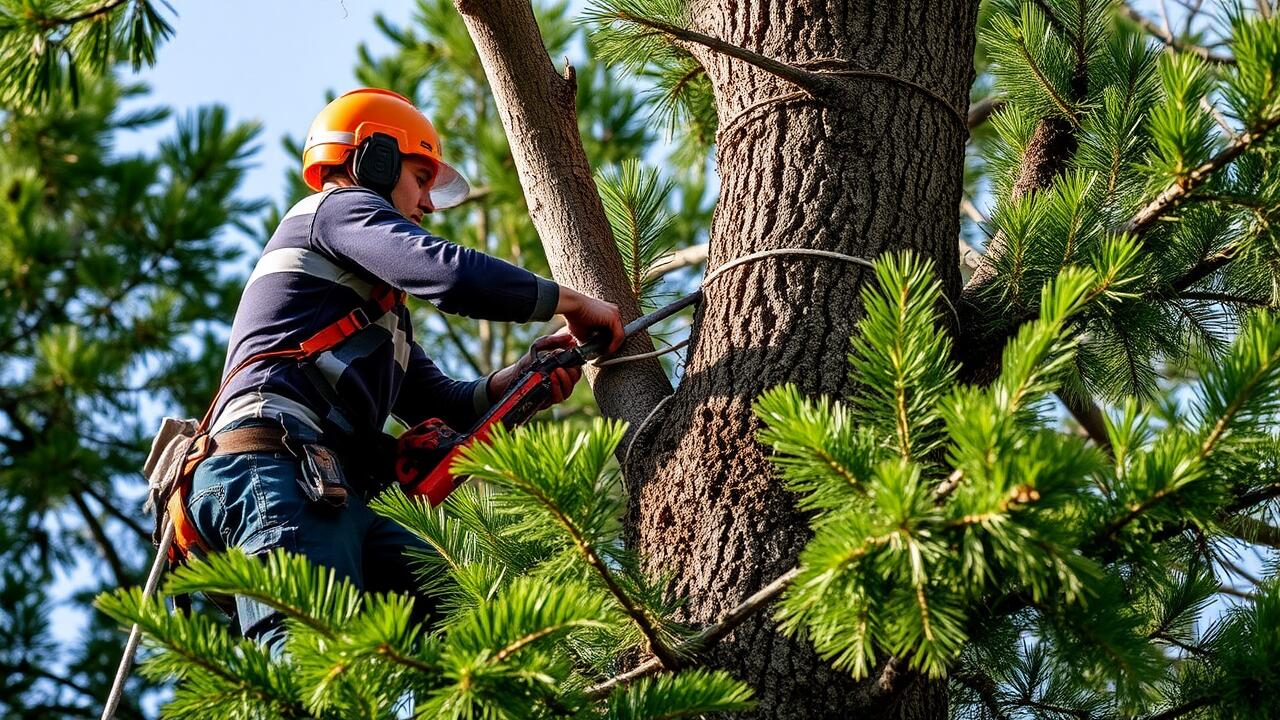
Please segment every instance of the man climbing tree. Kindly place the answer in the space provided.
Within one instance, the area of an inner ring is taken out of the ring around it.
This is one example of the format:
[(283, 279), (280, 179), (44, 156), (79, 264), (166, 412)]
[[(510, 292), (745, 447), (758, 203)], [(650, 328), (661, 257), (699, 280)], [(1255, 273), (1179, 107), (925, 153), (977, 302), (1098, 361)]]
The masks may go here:
[[(327, 105), (311, 124), (302, 158), (304, 179), (317, 193), (301, 201), (282, 219), (247, 283), (233, 326), (222, 388), (209, 414), (211, 453), (195, 472), (184, 509), (198, 535), (195, 550), (213, 553), (235, 547), (255, 556), (280, 547), (302, 555), (371, 591), (417, 594), (406, 549), (430, 550), (395, 522), (369, 512), (364, 500), (390, 485), (393, 447), (382, 441), (382, 428), (391, 413), (411, 427), (435, 415), (457, 429), (467, 429), (533, 363), (534, 353), (565, 348), (574, 342), (569, 334), (540, 338), (521, 362), (474, 381), (462, 382), (444, 376), (416, 342), (403, 300), (406, 293), (432, 302), (443, 311), (498, 321), (526, 322), (563, 314), (576, 338), (606, 332), (613, 348), (622, 338), (617, 308), (425, 232), (419, 226), (425, 214), (455, 206), (467, 197), (468, 183), (443, 157), (440, 139), (429, 121), (406, 98), (385, 90), (368, 88), (348, 92)], [(238, 597), (236, 614), (245, 636), (280, 643), (284, 614), (250, 598)], [(559, 369), (552, 376), (551, 402), (563, 401), (581, 375), (578, 369)], [(272, 354), (299, 346), (309, 348), (306, 360)], [(421, 621), (431, 607), (425, 596), (416, 604)]]

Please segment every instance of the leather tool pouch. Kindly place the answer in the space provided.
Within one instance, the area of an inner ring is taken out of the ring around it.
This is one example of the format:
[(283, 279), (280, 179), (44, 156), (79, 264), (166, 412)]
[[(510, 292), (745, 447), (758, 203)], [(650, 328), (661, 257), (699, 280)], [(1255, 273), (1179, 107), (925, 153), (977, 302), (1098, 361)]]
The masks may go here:
[(347, 484), (338, 458), (332, 451), (321, 445), (307, 444), (302, 446), (300, 482), (303, 490), (310, 502), (335, 509), (346, 507), (348, 499)]

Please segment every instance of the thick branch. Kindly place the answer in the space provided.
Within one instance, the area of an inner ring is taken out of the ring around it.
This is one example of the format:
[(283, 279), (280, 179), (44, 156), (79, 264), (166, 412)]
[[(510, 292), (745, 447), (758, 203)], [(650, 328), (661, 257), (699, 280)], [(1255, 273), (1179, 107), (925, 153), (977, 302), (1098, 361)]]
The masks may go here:
[(1257, 127), (1245, 132), (1202, 165), (1194, 169), (1184, 178), (1172, 185), (1141, 209), (1127, 222), (1118, 228), (1119, 232), (1141, 234), (1166, 213), (1173, 210), (1186, 200), (1190, 193), (1208, 180), (1216, 172), (1234, 160), (1252, 145), (1264, 138), (1280, 124), (1280, 114), (1266, 120)]
[(79, 493), (72, 492), (69, 497), (83, 518), (90, 533), (112, 572), (116, 583), (120, 587), (124, 587), (130, 584), (130, 579), (118, 554), (106, 534), (100, 522)]
[(971, 131), (984, 123), (996, 112), (1003, 108), (1006, 102), (1003, 98), (990, 96), (971, 105), (968, 112), (968, 127)]
[(1219, 64), (1236, 64), (1236, 59), (1232, 56), (1216, 54), (1209, 49), (1202, 46), (1180, 40), (1164, 29), (1143, 16), (1127, 3), (1121, 3), (1119, 7), (1122, 14), (1137, 24), (1145, 31), (1158, 39), (1171, 49), (1195, 55), (1208, 62)]
[[(617, 302), (626, 320), (639, 316), (640, 309), (627, 284), (625, 271), (612, 236), (579, 135), (575, 105), (576, 79), (570, 68), (563, 77), (555, 71), (543, 43), (529, 0), (489, 0), (485, 2), (454, 1), (473, 40), (499, 111), (532, 219), (542, 241), (555, 279), (587, 294)], [(658, 359), (586, 371), (603, 415), (624, 420), (634, 428), (672, 388)], [(647, 334), (628, 340), (621, 352), (634, 355), (655, 349)]]
[(700, 45), (727, 56), (747, 63), (801, 88), (815, 96), (821, 96), (833, 92), (838, 85), (829, 76), (794, 66), (702, 33), (649, 18), (619, 12), (616, 19), (651, 29), (679, 40)]

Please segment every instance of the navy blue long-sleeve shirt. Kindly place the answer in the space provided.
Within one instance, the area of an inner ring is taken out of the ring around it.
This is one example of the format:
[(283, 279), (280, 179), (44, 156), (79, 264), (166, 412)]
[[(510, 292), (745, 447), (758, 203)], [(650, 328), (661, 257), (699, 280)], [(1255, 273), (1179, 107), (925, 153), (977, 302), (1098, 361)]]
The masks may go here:
[[(386, 199), (364, 188), (341, 188), (308, 196), (291, 209), (274, 232), (247, 283), (234, 319), (224, 373), (254, 353), (293, 347), (355, 309), (367, 306), (374, 287), (382, 282), (435, 305), (443, 312), (496, 321), (548, 320), (554, 313), (560, 291), (556, 284), (503, 261), (433, 236), (398, 212)], [(488, 405), (484, 378), (466, 383), (445, 376), (414, 340), (409, 312), (399, 303), (363, 329), (315, 359), (312, 373), (293, 360), (268, 360), (251, 365), (231, 380), (215, 408), (214, 431), (242, 418), (292, 415), (323, 432), (360, 436), (379, 431), (390, 414), (411, 425), (433, 415), (462, 430), (474, 422)]]

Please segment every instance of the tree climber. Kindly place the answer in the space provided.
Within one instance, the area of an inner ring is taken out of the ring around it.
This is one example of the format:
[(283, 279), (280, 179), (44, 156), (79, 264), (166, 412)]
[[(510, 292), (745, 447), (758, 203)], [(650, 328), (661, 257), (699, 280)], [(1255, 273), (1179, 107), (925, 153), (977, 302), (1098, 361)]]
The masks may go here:
[[(424, 214), (460, 204), (470, 191), (466, 179), (443, 159), (437, 134), (429, 120), (406, 98), (388, 91), (366, 87), (339, 96), (315, 116), (302, 155), (306, 185), (318, 192), (300, 201), (282, 219), (248, 280), (234, 320), (224, 374), (253, 354), (310, 342), (326, 348), (311, 362), (282, 359), (257, 361), (232, 378), (212, 410), (213, 453), (195, 472), (186, 510), (211, 552), (237, 546), (253, 556), (278, 547), (302, 554), (366, 590), (417, 593), (405, 548), (431, 549), (398, 524), (371, 512), (364, 501), (391, 481), (392, 445), (382, 429), (389, 414), (411, 426), (433, 415), (465, 431), (532, 361), (535, 352), (571, 346), (569, 333), (539, 338), (525, 358), (484, 378), (468, 382), (447, 378), (415, 341), (404, 294), (431, 301), (443, 312), (496, 321), (529, 322), (564, 314), (572, 337), (607, 332), (614, 351), (623, 339), (618, 307), (579, 293), (497, 259), (431, 235), (419, 226)], [(283, 639), (282, 616), (265, 605), (238, 596), (235, 607), (243, 634), (277, 646)], [(581, 375), (575, 370), (558, 370), (553, 380), (553, 403), (566, 398)], [(430, 609), (421, 595), (414, 604), (418, 620)]]

